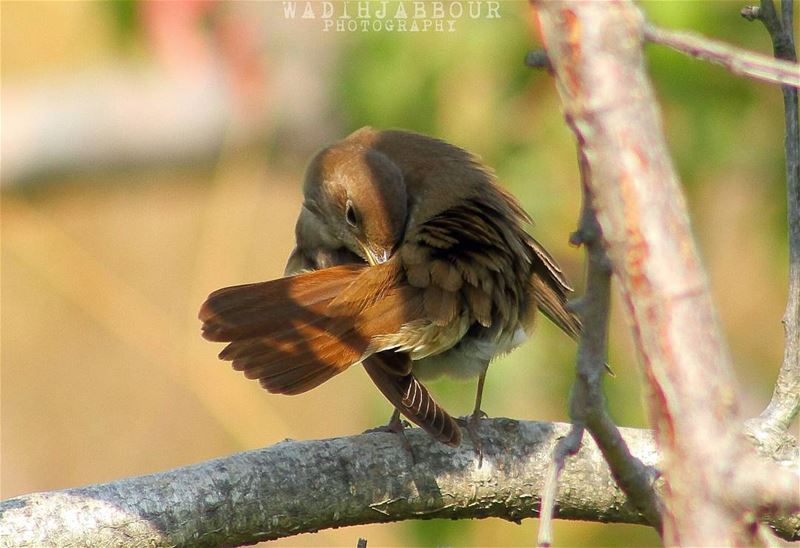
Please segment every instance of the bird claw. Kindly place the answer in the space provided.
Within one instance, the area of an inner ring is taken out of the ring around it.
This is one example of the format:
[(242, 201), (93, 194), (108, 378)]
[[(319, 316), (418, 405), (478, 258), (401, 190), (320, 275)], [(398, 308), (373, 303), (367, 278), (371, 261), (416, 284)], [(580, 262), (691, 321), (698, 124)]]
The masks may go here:
[(481, 410), (478, 410), (467, 417), (459, 417), (456, 421), (464, 426), (468, 432), (478, 460), (478, 468), (482, 467), (483, 459), (482, 441), (480, 435), (480, 421), (484, 418), (488, 418), (487, 414)]
[(387, 433), (402, 434), (406, 428), (410, 427), (410, 424), (405, 421), (399, 420), (397, 421), (393, 421), (381, 426), (376, 427), (365, 430), (362, 434), (379, 433)]
[(405, 429), (412, 426), (407, 422), (398, 418), (396, 419), (393, 417), (388, 424), (368, 429), (363, 432), (364, 434), (375, 433), (390, 433), (398, 436), (404, 448), (409, 454), (414, 465), (416, 462), (415, 454), (408, 438), (405, 434)]

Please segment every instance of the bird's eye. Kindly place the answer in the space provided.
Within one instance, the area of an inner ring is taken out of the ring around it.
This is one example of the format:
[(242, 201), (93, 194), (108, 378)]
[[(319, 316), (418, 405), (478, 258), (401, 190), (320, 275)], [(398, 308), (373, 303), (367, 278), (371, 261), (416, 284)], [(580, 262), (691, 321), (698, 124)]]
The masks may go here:
[(356, 228), (358, 223), (355, 208), (353, 205), (352, 201), (348, 200), (346, 205), (345, 216), (346, 221), (351, 227)]

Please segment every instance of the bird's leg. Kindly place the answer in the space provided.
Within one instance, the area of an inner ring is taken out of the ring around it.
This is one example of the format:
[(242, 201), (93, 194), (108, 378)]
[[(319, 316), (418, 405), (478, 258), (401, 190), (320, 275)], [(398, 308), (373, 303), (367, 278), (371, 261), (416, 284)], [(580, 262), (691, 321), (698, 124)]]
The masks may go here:
[(468, 430), (479, 461), (478, 466), (482, 466), (483, 457), (482, 444), (479, 431), (480, 421), (485, 414), (481, 409), (482, 396), (487, 368), (484, 368), (479, 376), (476, 395), (475, 407), (468, 421)]
[(385, 425), (369, 429), (363, 433), (371, 433), (380, 432), (397, 434), (400, 438), (401, 442), (412, 458), (412, 462), (415, 462), (415, 456), (411, 445), (405, 433), (406, 424), (402, 421), (399, 409), (395, 408), (390, 418), (389, 422)]
[(466, 420), (466, 427), (470, 435), (474, 449), (478, 458), (478, 465), (481, 466), (483, 459), (482, 444), (479, 431), (480, 427), (480, 420), (488, 415), (481, 410), (481, 405), (483, 390), (488, 366), (488, 362), (483, 368), (478, 378), (478, 382), (474, 409), (472, 413)]
[(388, 432), (403, 434), (406, 426), (401, 419), (401, 415), (399, 409), (394, 409), (394, 410), (387, 425), (385, 427)]
[(470, 418), (471, 421), (475, 422), (479, 422), (480, 419), (486, 417), (486, 413), (481, 410), (481, 406), (482, 396), (486, 374), (487, 369), (485, 367), (479, 376), (478, 381), (475, 404), (473, 412)]
[(394, 409), (389, 421), (386, 425), (380, 426), (366, 430), (364, 433), (374, 433), (378, 432), (402, 434), (406, 426), (402, 422), (399, 409)]

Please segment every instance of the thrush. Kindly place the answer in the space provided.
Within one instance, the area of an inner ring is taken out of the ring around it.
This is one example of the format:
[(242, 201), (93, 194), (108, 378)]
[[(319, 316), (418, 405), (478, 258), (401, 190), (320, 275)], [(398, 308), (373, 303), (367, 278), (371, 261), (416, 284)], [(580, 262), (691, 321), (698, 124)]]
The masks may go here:
[(306, 170), (304, 200), (296, 226), (296, 246), (289, 259), (285, 278), (221, 289), (212, 293), (200, 309), (204, 338), (228, 343), (219, 356), (272, 393), (299, 394), (315, 387), (359, 362), (396, 410), (392, 421), (398, 425), (400, 413), (442, 443), (458, 446), (462, 435), (454, 419), (438, 405), (420, 380), (442, 375), (479, 378), (475, 405), (468, 424), (474, 436), (481, 417), (481, 400), (488, 363), (495, 357), (514, 349), (531, 335), (538, 309), (573, 339), (580, 333), (580, 321), (565, 305), (571, 289), (555, 259), (523, 228), (532, 222), (517, 200), (497, 182), (495, 176), (478, 158), (463, 149), (428, 136), (401, 130), (377, 130), (365, 127), (317, 153)]

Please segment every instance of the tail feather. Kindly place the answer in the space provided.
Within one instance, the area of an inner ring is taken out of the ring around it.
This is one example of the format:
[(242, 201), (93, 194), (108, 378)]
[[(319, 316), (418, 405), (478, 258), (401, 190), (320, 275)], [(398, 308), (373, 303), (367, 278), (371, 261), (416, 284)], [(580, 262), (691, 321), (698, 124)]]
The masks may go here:
[(369, 338), (354, 327), (355, 317), (334, 315), (328, 307), (329, 303), (356, 279), (365, 267), (347, 265), (261, 283), (225, 288), (212, 293), (202, 307), (199, 315), (203, 323), (203, 336), (209, 340), (229, 343), (220, 354), (221, 359), (232, 361), (233, 368), (243, 372), (247, 378), (256, 379), (270, 392), (289, 394), (301, 393), (317, 386), (360, 360), (369, 343)]
[(285, 371), (270, 377), (265, 376), (258, 379), (261, 386), (273, 393), (278, 393), (288, 395), (295, 395), (308, 391), (325, 382), (337, 374), (339, 371), (326, 367), (318, 367), (314, 368), (301, 368), (290, 371)]
[(253, 337), (269, 333), (274, 336), (296, 328), (286, 321), (291, 318), (295, 323), (313, 325), (325, 317), (328, 303), (352, 282), (366, 268), (358, 265), (345, 265), (265, 282), (235, 286), (221, 289), (211, 293), (199, 312), (199, 317), (203, 322), (203, 335), (206, 339), (217, 342), (225, 342)]

